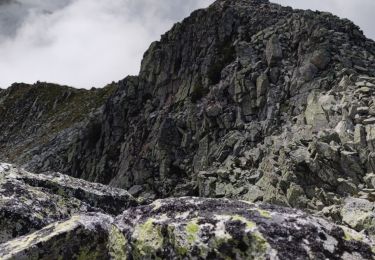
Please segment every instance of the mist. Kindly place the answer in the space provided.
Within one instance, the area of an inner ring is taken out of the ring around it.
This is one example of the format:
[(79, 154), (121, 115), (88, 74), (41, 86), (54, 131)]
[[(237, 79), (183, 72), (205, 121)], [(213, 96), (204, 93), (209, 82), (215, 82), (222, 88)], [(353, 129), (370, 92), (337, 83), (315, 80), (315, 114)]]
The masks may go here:
[[(189, 15), (195, 9), (207, 7), (214, 0), (111, 0), (105, 1), (83, 0), (0, 0), (0, 87), (6, 88), (15, 82), (33, 83), (37, 81), (45, 81), (68, 85), (81, 88), (102, 87), (111, 82), (119, 80), (128, 75), (138, 74), (142, 57), (151, 42), (160, 39), (160, 35), (170, 29), (174, 23)], [(375, 38), (374, 20), (372, 12), (375, 8), (375, 0), (319, 0), (311, 1), (289, 0), (274, 0), (274, 2), (299, 8), (329, 11), (342, 17), (350, 18), (362, 28), (368, 37)]]
[(187, 16), (194, 10), (198, 8), (206, 7), (213, 1), (203, 0), (114, 0), (103, 1), (83, 0), (21, 0), (15, 1), (0, 1), (0, 87), (7, 87), (14, 82), (22, 82), (33, 83), (39, 80), (69, 85), (82, 88), (101, 87), (110, 82), (119, 80), (130, 74), (138, 74), (142, 57), (151, 42), (159, 39), (161, 34), (165, 32), (176, 22)]

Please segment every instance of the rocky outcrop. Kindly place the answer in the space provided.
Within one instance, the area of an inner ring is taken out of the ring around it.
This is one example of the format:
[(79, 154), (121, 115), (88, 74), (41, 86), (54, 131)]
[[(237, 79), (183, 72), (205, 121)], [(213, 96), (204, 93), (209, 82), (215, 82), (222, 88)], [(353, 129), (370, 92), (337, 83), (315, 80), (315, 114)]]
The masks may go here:
[(127, 208), (138, 204), (136, 200), (126, 191), (121, 189), (106, 186), (101, 184), (91, 183), (77, 179), (58, 173), (49, 172), (42, 174), (34, 174), (26, 172), (23, 170), (19, 170), (20, 175), (16, 177), (18, 179), (33, 187), (38, 187), (46, 189), (53, 193), (69, 198), (75, 198), (94, 207), (99, 208), (108, 213), (116, 215), (122, 212)]
[(347, 228), (334, 225), (322, 219), (311, 217), (299, 211), (268, 205), (257, 205), (241, 201), (232, 201), (224, 199), (181, 198), (175, 199), (158, 200), (149, 205), (126, 211), (116, 219), (111, 233), (116, 239), (110, 239), (110, 248), (112, 255), (123, 255), (131, 259), (160, 258), (171, 259), (333, 259), (372, 259), (375, 255), (370, 240), (363, 235)]
[(138, 204), (136, 200), (124, 190), (107, 187), (103, 185), (91, 183), (81, 180), (55, 173), (47, 175), (29, 173), (23, 170), (7, 164), (0, 164), (0, 242), (4, 242), (12, 238), (20, 236), (40, 229), (45, 226), (54, 222), (68, 218), (74, 214), (92, 212), (101, 212), (114, 215), (118, 215), (124, 210), (130, 207)]
[(4, 259), (51, 259), (58, 255), (65, 259), (168, 259), (348, 259), (374, 259), (374, 242), (363, 234), (342, 226), (338, 226), (319, 218), (309, 216), (301, 211), (268, 205), (257, 205), (241, 201), (222, 199), (187, 198), (158, 200), (149, 205), (129, 209), (114, 219), (99, 213), (91, 214), (77, 215), (64, 222), (57, 222), (27, 236), (17, 238), (0, 245), (0, 256)]
[(38, 231), (27, 236), (20, 237), (0, 245), (0, 255), (1, 259), (61, 259), (110, 259), (107, 248), (109, 227), (112, 221), (112, 217), (98, 213), (92, 213), (90, 214), (74, 216), (68, 220), (54, 223)]
[[(0, 91), (0, 160), (5, 161), (19, 163), (32, 159), (30, 156), (30, 152), (37, 147), (43, 144), (51, 142), (57, 134), (63, 131), (73, 132), (69, 136), (73, 136), (74, 128), (71, 128), (76, 125), (82, 126), (82, 121), (86, 119), (92, 111), (97, 109), (103, 105), (106, 100), (116, 87), (115, 85), (109, 85), (102, 89), (90, 89), (92, 90), (79, 89), (47, 83), (39, 82), (31, 85), (20, 83), (16, 83), (7, 89)], [(73, 142), (72, 138), (66, 138), (66, 142)]]
[(354, 198), (347, 198), (343, 207), (341, 211), (342, 219), (343, 223), (354, 229), (359, 230), (364, 230), (375, 238), (375, 203), (369, 201), (364, 199)]
[(30, 160), (20, 157), (27, 168), (38, 171), (54, 170), (88, 180), (128, 189), (147, 199), (186, 195), (234, 198), (268, 202), (320, 211), (324, 208), (340, 204), (346, 195), (371, 198), (373, 194), (372, 188), (364, 181), (365, 175), (373, 172), (372, 165), (372, 103), (371, 96), (375, 73), (374, 55), (375, 47), (374, 42), (365, 38), (356, 25), (327, 13), (297, 10), (276, 5), (263, 0), (241, 1), (226, 0), (216, 2), (207, 9), (197, 11), (163, 35), (161, 41), (153, 43), (145, 54), (139, 76), (127, 78), (117, 84), (116, 90), (101, 109), (96, 111), (86, 123), (74, 130), (63, 131), (52, 140), (27, 153)]

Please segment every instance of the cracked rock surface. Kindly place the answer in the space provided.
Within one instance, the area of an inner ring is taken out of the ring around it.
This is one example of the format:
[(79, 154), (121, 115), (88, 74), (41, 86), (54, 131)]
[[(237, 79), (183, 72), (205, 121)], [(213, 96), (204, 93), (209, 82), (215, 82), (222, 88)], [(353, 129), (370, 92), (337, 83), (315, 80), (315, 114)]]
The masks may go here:
[[(170, 258), (223, 259), (227, 258), (268, 259), (374, 259), (375, 214), (375, 43), (364, 36), (357, 25), (326, 12), (295, 10), (262, 0), (218, 0), (207, 8), (195, 11), (152, 44), (144, 55), (139, 75), (127, 77), (102, 89), (80, 90), (39, 82), (33, 85), (15, 84), (7, 90), (0, 90), (0, 160), (24, 167), (0, 164), (0, 243), (4, 258), (31, 257), (46, 258), (58, 252), (67, 258), (87, 257), (91, 259), (111, 257), (119, 259)], [(77, 233), (82, 234), (83, 248), (64, 242)], [(98, 256), (84, 253), (98, 245)]]
[(213, 199), (185, 197), (158, 200), (149, 205), (130, 208), (115, 218), (99, 213), (89, 213), (72, 216), (69, 220), (56, 222), (28, 235), (19, 237), (0, 245), (0, 256), (4, 259), (49, 259), (59, 256), (66, 259), (221, 259), (374, 259), (374, 241), (365, 235), (347, 227), (335, 225), (323, 219), (310, 216), (302, 211), (270, 205), (256, 204), (225, 199)]
[(33, 174), (8, 164), (0, 164), (0, 242), (4, 242), (12, 238), (27, 234), (40, 229), (47, 225), (57, 221), (66, 219), (77, 213), (101, 212), (116, 215), (131, 206), (136, 206), (138, 203), (131, 195), (124, 190), (111, 188), (100, 184), (96, 184), (56, 173), (48, 175), (38, 174)]

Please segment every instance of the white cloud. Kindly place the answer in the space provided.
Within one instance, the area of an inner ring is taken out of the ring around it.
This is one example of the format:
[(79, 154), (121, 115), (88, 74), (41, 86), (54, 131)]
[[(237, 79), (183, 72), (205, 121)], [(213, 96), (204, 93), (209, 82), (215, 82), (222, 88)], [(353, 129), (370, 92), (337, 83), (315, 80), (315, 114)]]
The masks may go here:
[[(105, 1), (83, 0), (43, 1), (19, 0), (22, 6), (18, 4), (8, 7), (8, 12), (13, 11), (13, 21), (20, 15), (26, 15), (26, 19), (20, 19), (14, 23), (16, 34), (12, 36), (10, 31), (2, 33), (7, 36), (0, 44), (0, 86), (5, 87), (16, 81), (32, 83), (38, 80), (89, 88), (93, 86), (100, 87), (114, 80), (119, 80), (129, 74), (138, 74), (142, 55), (152, 41), (156, 40), (177, 21), (182, 19), (195, 9), (206, 6), (212, 1), (208, 0), (163, 0), (163, 4), (158, 0), (111, 0)], [(3, 24), (6, 22), (0, 19)]]
[[(23, 82), (32, 83), (38, 80), (89, 88), (93, 86), (100, 87), (114, 80), (119, 80), (130, 74), (138, 74), (142, 55), (152, 41), (158, 40), (160, 35), (166, 31), (177, 21), (185, 17), (195, 9), (208, 6), (214, 0), (109, 0), (105, 1), (91, 0), (0, 0), (0, 87), (6, 87), (15, 82)], [(374, 20), (372, 12), (375, 8), (375, 0), (316, 0), (312, 1), (294, 0), (270, 0), (284, 4), (288, 4), (294, 7), (318, 9), (330, 11), (340, 16), (352, 19), (364, 29), (368, 36), (375, 38)]]

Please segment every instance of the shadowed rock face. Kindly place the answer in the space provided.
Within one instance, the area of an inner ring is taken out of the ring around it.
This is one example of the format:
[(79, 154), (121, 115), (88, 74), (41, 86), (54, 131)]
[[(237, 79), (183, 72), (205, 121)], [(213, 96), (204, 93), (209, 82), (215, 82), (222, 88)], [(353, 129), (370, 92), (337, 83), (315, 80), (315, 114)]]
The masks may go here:
[(348, 228), (332, 224), (322, 219), (310, 216), (300, 211), (268, 205), (256, 205), (245, 202), (222, 199), (187, 198), (158, 200), (149, 205), (129, 209), (115, 219), (98, 213), (76, 215), (64, 222), (57, 222), (29, 235), (12, 240), (0, 245), (0, 256), (4, 259), (14, 258), (19, 259), (51, 259), (58, 255), (65, 259), (134, 259), (302, 259), (374, 259), (373, 242), (364, 235)]
[[(76, 128), (83, 125), (82, 121), (94, 110), (102, 106), (107, 98), (115, 89), (115, 85), (109, 85), (105, 88), (96, 90), (75, 89), (70, 87), (47, 83), (38, 82), (33, 85), (20, 83), (16, 83), (7, 89), (0, 91), (0, 161), (19, 162), (30, 160), (34, 154), (30, 155), (30, 151), (39, 146), (52, 141), (57, 134), (64, 130), (69, 133), (69, 137), (66, 138), (66, 142), (72, 142), (77, 131)], [(68, 155), (61, 155), (61, 157), (68, 157)]]

